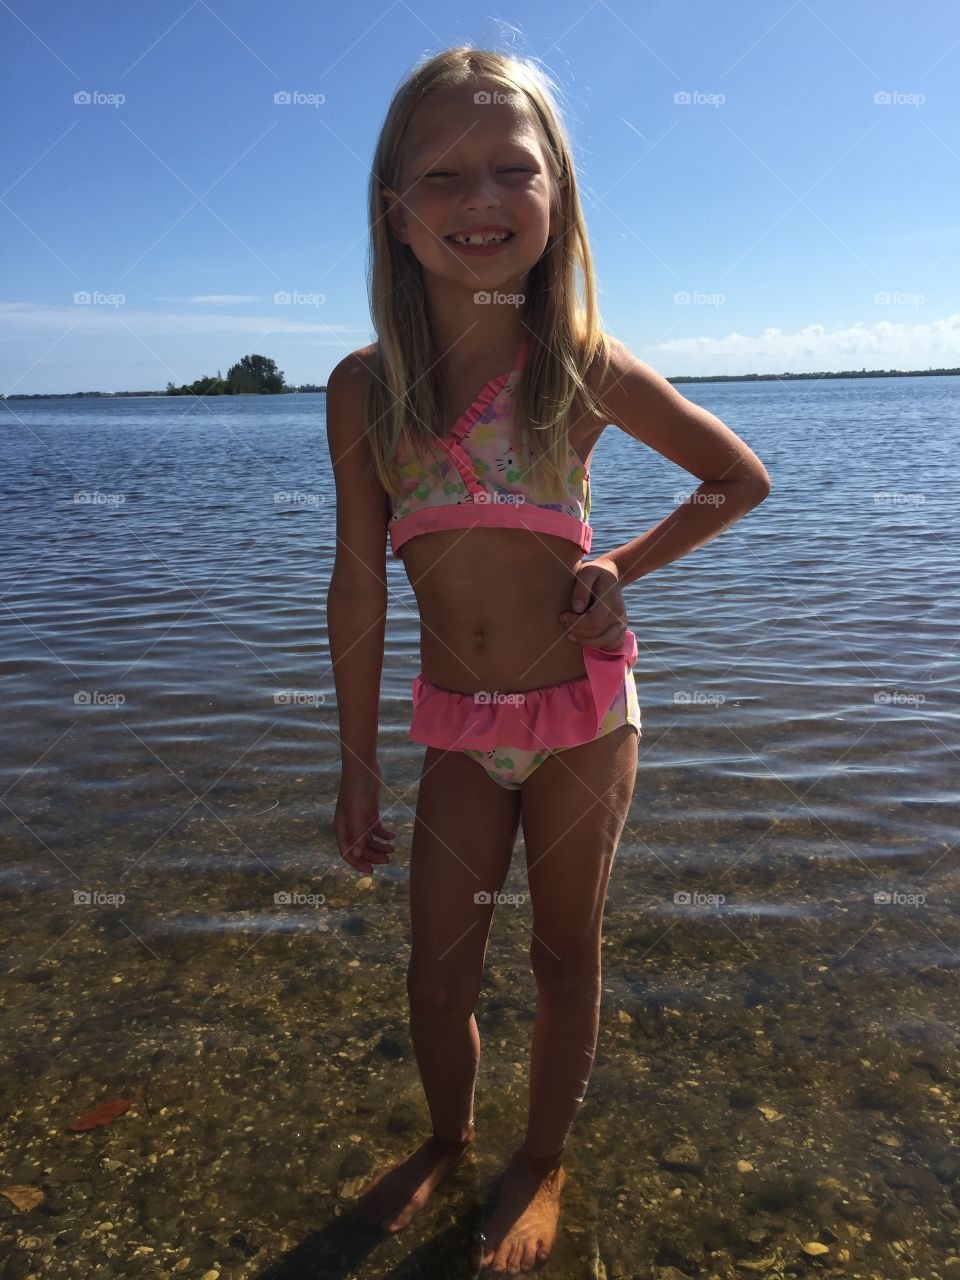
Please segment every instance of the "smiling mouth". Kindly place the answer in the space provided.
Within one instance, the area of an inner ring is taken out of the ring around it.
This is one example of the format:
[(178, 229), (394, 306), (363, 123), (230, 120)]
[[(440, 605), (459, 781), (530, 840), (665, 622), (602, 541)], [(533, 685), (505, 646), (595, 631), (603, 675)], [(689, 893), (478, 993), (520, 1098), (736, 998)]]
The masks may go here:
[(491, 247), (495, 245), (504, 244), (513, 238), (514, 233), (506, 231), (500, 239), (489, 239), (483, 238), (477, 241), (471, 240), (460, 240), (453, 234), (443, 237), (450, 242), (465, 247)]

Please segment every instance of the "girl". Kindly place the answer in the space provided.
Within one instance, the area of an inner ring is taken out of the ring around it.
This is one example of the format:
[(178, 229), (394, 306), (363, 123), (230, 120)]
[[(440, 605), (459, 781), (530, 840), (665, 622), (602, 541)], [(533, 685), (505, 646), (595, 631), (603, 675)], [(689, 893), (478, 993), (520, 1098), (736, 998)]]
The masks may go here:
[[(412, 1039), (433, 1127), (426, 1142), (367, 1188), (357, 1210), (391, 1232), (406, 1226), (474, 1138), (473, 1101), (480, 1046), (474, 1014), (493, 914), (522, 822), (532, 914), (530, 959), (538, 991), (526, 1133), (499, 1180), (499, 1200), (475, 1247), (474, 1264), (517, 1273), (547, 1259), (556, 1235), (566, 1141), (589, 1078), (599, 1029), (601, 921), (612, 861), (632, 799), (641, 726), (633, 671), (638, 645), (627, 625), (622, 588), (702, 545), (762, 501), (771, 486), (762, 462), (736, 435), (600, 329), (591, 254), (570, 150), (550, 82), (534, 64), (467, 47), (443, 52), (417, 67), (393, 97), (376, 149), (370, 185), (371, 302), (378, 342), (341, 360), (327, 383), (327, 429), (337, 495), (337, 553), (327, 604), (343, 759), (334, 828), (341, 857), (363, 874), (389, 861), (395, 835), (380, 820), (376, 739), (386, 606), (386, 542), (403, 564), (421, 612), (421, 671), (414, 681), (411, 740), (425, 745), (410, 859), (412, 946), (407, 979)], [(690, 471), (702, 482), (694, 495), (650, 530), (591, 559), (589, 467), (598, 438), (610, 424)]]

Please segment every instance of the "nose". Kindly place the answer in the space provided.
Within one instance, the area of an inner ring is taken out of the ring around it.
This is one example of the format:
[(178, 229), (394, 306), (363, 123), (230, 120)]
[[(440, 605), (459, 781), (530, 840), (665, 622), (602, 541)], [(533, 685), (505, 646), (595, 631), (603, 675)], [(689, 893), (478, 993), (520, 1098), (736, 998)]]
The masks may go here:
[(485, 171), (479, 171), (476, 175), (472, 175), (465, 178), (465, 190), (463, 198), (464, 207), (469, 209), (482, 208), (487, 208), (499, 205), (499, 200), (496, 190), (496, 185), (492, 176)]

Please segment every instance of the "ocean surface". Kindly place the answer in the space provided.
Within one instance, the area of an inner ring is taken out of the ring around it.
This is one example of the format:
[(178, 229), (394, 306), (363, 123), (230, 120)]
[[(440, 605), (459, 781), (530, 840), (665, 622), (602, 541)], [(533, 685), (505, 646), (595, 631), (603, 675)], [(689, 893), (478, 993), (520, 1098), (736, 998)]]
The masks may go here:
[[(1, 1275), (458, 1276), (488, 1181), (523, 1135), (535, 988), (528, 961), (530, 903), (497, 910), (477, 1018), (484, 1047), (477, 1093), (478, 1144), (408, 1230), (388, 1239), (359, 1235), (345, 1220), (350, 1199), (374, 1172), (413, 1149), (430, 1128), (406, 1024), (407, 866), (422, 748), (406, 740), (419, 634), (413, 594), (392, 556), (380, 734), (384, 821), (398, 833), (395, 860), (366, 882), (338, 858), (331, 827), (341, 762), (324, 604), (334, 555), (335, 496), (325, 436), (323, 394), (262, 398), (9, 401), (3, 405), (0, 805), (0, 938), (4, 975), (2, 1183), (42, 1195), (28, 1210), (0, 1194), (0, 1250), (15, 1259)], [(756, 450), (774, 481), (767, 501), (704, 548), (624, 589), (644, 721), (636, 790), (612, 874), (605, 916), (603, 1003), (596, 1065), (573, 1132), (553, 1277), (771, 1278), (812, 1272), (887, 1280), (955, 1276), (960, 1208), (960, 933), (957, 922), (960, 855), (960, 378), (681, 385)], [(698, 481), (611, 426), (592, 460), (595, 555), (658, 523)], [(107, 1125), (69, 1129), (98, 1103), (132, 1104)], [(526, 883), (521, 836), (504, 892), (523, 895)]]

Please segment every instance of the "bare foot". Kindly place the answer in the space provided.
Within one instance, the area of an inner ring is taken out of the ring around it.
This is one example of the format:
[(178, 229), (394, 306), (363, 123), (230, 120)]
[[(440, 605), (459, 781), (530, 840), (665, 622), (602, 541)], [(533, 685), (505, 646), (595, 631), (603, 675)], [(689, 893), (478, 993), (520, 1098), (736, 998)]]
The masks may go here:
[(560, 1196), (567, 1175), (558, 1158), (550, 1168), (544, 1168), (549, 1162), (530, 1161), (519, 1148), (511, 1158), (502, 1177), (497, 1203), (485, 1231), (486, 1241), (476, 1244), (472, 1261), (476, 1268), (490, 1266), (493, 1271), (513, 1274), (533, 1269), (546, 1261), (553, 1247), (560, 1211)]
[(372, 1223), (379, 1223), (383, 1229), (392, 1233), (399, 1232), (424, 1207), (438, 1183), (456, 1165), (476, 1136), (472, 1123), (466, 1138), (460, 1143), (431, 1137), (402, 1162), (374, 1178), (363, 1190), (352, 1211)]

